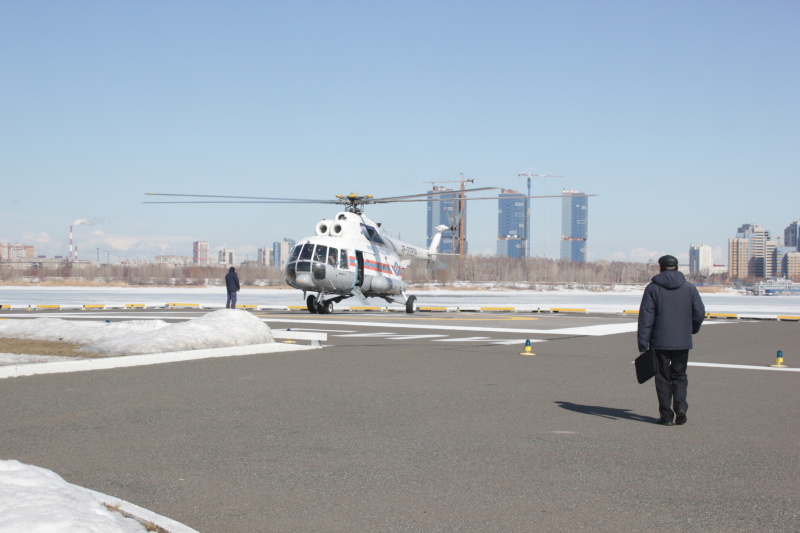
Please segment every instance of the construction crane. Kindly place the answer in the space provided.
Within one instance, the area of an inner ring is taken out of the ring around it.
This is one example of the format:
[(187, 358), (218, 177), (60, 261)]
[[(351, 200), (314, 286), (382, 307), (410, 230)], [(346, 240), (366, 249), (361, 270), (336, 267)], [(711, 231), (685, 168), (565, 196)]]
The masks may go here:
[(518, 173), (518, 177), (527, 177), (527, 198), (525, 198), (524, 234), (526, 257), (530, 257), (530, 221), (531, 215), (530, 208), (531, 182), (532, 178), (565, 177), (561, 175), (538, 174), (534, 174), (532, 168), (528, 168), (526, 173)]
[(455, 246), (453, 251), (463, 258), (466, 251), (466, 222), (464, 218), (466, 203), (464, 193), (466, 183), (474, 183), (476, 179), (466, 179), (462, 172), (459, 180), (445, 180), (429, 181), (423, 182), (432, 184), (441, 183), (460, 183), (460, 191), (454, 204), (455, 211), (451, 221), (451, 229), (454, 239)]

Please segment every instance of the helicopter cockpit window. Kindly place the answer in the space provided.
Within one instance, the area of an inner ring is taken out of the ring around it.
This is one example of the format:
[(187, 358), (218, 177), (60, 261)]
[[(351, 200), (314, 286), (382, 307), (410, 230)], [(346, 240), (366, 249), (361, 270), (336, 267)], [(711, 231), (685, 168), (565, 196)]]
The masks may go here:
[(346, 250), (341, 250), (340, 256), (339, 267), (340, 269), (345, 270), (349, 270), (349, 263), (348, 254)]
[(294, 248), (291, 256), (289, 260), (290, 263), (296, 261), (300, 254), (303, 245), (299, 245)]
[(371, 242), (378, 244), (383, 245), (384, 243), (378, 232), (374, 227), (361, 224), (362, 232), (365, 237)]
[(327, 264), (333, 267), (337, 267), (338, 263), (338, 249), (330, 247), (328, 251)]
[(327, 260), (327, 251), (328, 247), (323, 245), (318, 245), (315, 250), (314, 257), (314, 262), (321, 262), (325, 263)]
[(306, 243), (303, 247), (300, 257), (301, 260), (309, 260), (311, 259), (314, 246), (312, 243)]

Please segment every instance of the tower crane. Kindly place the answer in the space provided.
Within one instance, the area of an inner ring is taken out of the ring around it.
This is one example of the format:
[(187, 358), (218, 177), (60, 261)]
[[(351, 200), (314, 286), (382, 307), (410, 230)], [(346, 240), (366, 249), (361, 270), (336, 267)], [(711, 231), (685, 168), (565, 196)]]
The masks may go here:
[(525, 215), (524, 219), (525, 223), (524, 233), (526, 257), (530, 257), (530, 220), (531, 216), (530, 207), (531, 185), (531, 178), (565, 177), (561, 175), (537, 174), (533, 173), (532, 168), (528, 168), (526, 172), (518, 173), (518, 177), (527, 177), (527, 198), (525, 198)]
[(456, 211), (453, 216), (452, 229), (456, 246), (454, 252), (463, 258), (466, 251), (466, 223), (464, 216), (466, 205), (464, 198), (465, 183), (474, 183), (476, 179), (466, 179), (462, 172), (459, 180), (445, 180), (429, 181), (423, 182), (432, 184), (441, 183), (460, 183), (460, 191), (454, 204)]

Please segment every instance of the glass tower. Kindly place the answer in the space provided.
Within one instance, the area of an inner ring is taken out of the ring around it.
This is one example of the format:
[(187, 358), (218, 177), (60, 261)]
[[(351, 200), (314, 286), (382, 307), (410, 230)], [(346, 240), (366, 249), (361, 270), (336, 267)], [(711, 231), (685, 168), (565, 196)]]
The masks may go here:
[(588, 235), (588, 198), (582, 191), (563, 189), (562, 194), (562, 229), (561, 258), (578, 262), (586, 262), (586, 246)]
[[(427, 246), (430, 246), (438, 225), (445, 225), (451, 228), (455, 223), (456, 211), (457, 207), (455, 199), (457, 198), (457, 192), (453, 190), (452, 194), (438, 194), (429, 196), (427, 204)], [(454, 253), (455, 249), (454, 236), (452, 231), (449, 229), (443, 232), (438, 251), (441, 253)], [(447, 191), (452, 190), (441, 186), (435, 186), (428, 193)], [(460, 223), (466, 224), (466, 212)]]
[(502, 189), (498, 201), (498, 232), (497, 255), (515, 258), (521, 258), (525, 256), (525, 219), (527, 199), (519, 192), (509, 189)]

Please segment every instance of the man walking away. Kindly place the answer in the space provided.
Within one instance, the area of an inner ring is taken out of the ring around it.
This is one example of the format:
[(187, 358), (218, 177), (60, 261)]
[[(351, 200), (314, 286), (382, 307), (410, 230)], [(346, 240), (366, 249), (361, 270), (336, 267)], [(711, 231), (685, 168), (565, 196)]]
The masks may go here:
[(696, 287), (686, 281), (684, 275), (678, 271), (678, 261), (674, 256), (666, 255), (658, 259), (660, 272), (645, 289), (639, 310), (637, 339), (639, 351), (644, 352), (651, 348), (655, 350), (656, 366), (655, 382), (660, 414), (658, 423), (667, 426), (686, 424), (688, 378), (686, 374), (689, 351), (693, 346), (692, 335), (699, 331), (705, 315), (705, 308)]
[(227, 297), (226, 308), (236, 309), (237, 293), (240, 289), (239, 279), (234, 267), (232, 265), (225, 277), (227, 292)]

